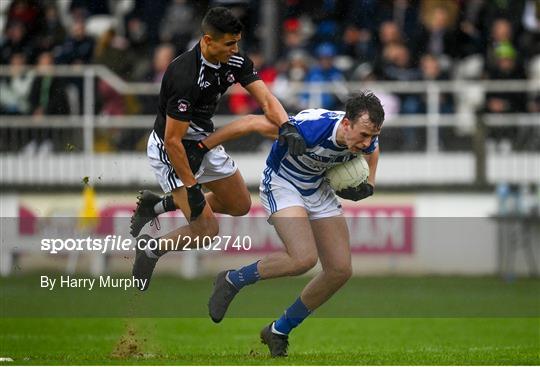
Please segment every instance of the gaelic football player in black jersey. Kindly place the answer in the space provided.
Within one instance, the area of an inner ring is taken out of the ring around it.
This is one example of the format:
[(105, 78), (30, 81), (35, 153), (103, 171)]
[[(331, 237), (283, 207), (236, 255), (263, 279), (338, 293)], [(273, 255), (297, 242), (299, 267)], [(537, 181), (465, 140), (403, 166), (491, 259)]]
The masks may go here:
[[(283, 107), (259, 78), (251, 60), (239, 50), (238, 44), (241, 38), (242, 25), (228, 8), (216, 7), (209, 10), (203, 19), (201, 27), (203, 35), (195, 47), (174, 59), (166, 70), (161, 85), (158, 110), (153, 130), (148, 141), (147, 153), (152, 168), (160, 185), (166, 194), (162, 197), (147, 190), (142, 191), (131, 221), (131, 233), (136, 237), (144, 225), (166, 211), (181, 209), (190, 223), (156, 240), (147, 235), (137, 237), (137, 247), (133, 271), (135, 277), (145, 281), (141, 290), (147, 289), (157, 260), (168, 251), (181, 249), (185, 246), (181, 239), (217, 235), (219, 229), (214, 212), (240, 216), (248, 212), (251, 204), (250, 195), (243, 179), (234, 162), (220, 144), (228, 140), (256, 131), (264, 135), (277, 136), (285, 143), (292, 154), (302, 154), (305, 149), (305, 142), (294, 126), (288, 122), (288, 116)], [(233, 123), (222, 128), (215, 133), (212, 118), (221, 97), (233, 83), (240, 83), (258, 102), (270, 123), (238, 124)], [(211, 191), (205, 195), (201, 190), (201, 184)]]

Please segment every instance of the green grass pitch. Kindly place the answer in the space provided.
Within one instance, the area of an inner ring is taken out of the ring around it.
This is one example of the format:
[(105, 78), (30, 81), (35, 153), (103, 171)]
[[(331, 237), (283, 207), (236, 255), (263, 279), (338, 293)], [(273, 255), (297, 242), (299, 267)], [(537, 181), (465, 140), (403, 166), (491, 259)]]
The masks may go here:
[[(51, 307), (38, 291), (33, 298), (21, 299), (35, 279), (31, 276), (20, 276), (0, 280), (2, 315), (0, 322), (0, 357), (11, 357), (15, 362), (0, 365), (19, 364), (69, 365), (74, 364), (233, 365), (302, 364), (331, 365), (456, 365), (540, 365), (539, 280), (521, 280), (508, 284), (494, 278), (355, 278), (333, 299), (292, 333), (288, 359), (271, 359), (258, 337), (260, 329), (282, 312), (308, 279), (300, 278), (263, 282), (246, 289), (231, 307), (234, 312), (218, 326), (203, 315), (211, 284), (211, 279), (188, 281), (170, 277), (156, 278), (147, 294), (130, 294), (131, 299), (152, 304), (158, 309), (156, 316), (164, 316), (166, 308), (190, 308), (191, 318), (179, 311), (178, 317), (72, 317), (14, 317), (12, 306), (23, 310), (26, 304), (36, 304), (43, 309)], [(96, 309), (108, 305), (121, 304), (122, 299), (114, 299), (111, 294), (95, 292), (90, 303), (84, 299), (85, 290), (70, 296), (82, 300), (79, 304), (71, 302), (70, 307), (88, 307)], [(264, 313), (238, 318), (246, 308), (265, 308)], [(454, 308), (461, 303), (468, 304), (465, 308)], [(357, 303), (365, 306), (352, 311)]]

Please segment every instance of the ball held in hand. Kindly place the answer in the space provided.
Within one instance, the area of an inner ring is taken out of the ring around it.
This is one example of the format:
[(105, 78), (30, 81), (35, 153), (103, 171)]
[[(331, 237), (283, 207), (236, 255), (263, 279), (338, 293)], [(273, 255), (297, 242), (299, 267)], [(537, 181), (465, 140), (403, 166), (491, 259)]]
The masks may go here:
[(330, 168), (326, 172), (326, 177), (328, 180), (331, 187), (336, 191), (357, 186), (366, 182), (369, 176), (369, 167), (367, 162), (363, 156), (359, 156), (348, 161)]

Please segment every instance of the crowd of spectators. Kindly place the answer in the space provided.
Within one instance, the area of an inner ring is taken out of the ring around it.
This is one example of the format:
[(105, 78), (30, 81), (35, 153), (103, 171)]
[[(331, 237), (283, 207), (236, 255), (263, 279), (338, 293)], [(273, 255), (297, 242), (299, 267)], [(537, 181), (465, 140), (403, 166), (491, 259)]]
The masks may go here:
[[(290, 0), (276, 1), (279, 13), (278, 51), (272, 59), (265, 59), (264, 42), (258, 27), (263, 24), (262, 11), (264, 0), (207, 0), (73, 0), (69, 1), (25, 0), (2, 1), (3, 27), (0, 42), (0, 64), (11, 65), (11, 75), (0, 77), (0, 114), (23, 115), (81, 114), (82, 108), (82, 81), (76, 78), (63, 78), (44, 75), (37, 77), (32, 70), (24, 71), (21, 65), (30, 64), (44, 70), (54, 64), (102, 64), (127, 81), (159, 83), (168, 64), (174, 57), (192, 47), (200, 37), (199, 23), (208, 6), (221, 5), (232, 7), (245, 25), (242, 48), (253, 60), (262, 78), (291, 113), (308, 107), (341, 108), (348, 89), (339, 87), (343, 81), (378, 81), (448, 80), (462, 77), (494, 80), (538, 78), (540, 47), (540, 0)], [(104, 80), (96, 80), (96, 113), (102, 115), (155, 114), (157, 96), (122, 96)], [(540, 112), (540, 96), (517, 92), (487, 93), (482, 110), (494, 113)], [(417, 114), (427, 112), (426, 96), (420, 92), (383, 95), (387, 114)], [(220, 113), (244, 114), (259, 112), (257, 104), (249, 97), (234, 88), (220, 108)], [(291, 82), (333, 82), (337, 91), (304, 91), (292, 94)], [(132, 132), (114, 137), (113, 147), (133, 149), (142, 136)], [(439, 110), (442, 114), (456, 112), (455, 95), (441, 94)], [(417, 137), (413, 130), (404, 133), (404, 147), (414, 148)], [(470, 60), (478, 60), (480, 67), (470, 67), (471, 72), (459, 74), (460, 65), (477, 65)]]

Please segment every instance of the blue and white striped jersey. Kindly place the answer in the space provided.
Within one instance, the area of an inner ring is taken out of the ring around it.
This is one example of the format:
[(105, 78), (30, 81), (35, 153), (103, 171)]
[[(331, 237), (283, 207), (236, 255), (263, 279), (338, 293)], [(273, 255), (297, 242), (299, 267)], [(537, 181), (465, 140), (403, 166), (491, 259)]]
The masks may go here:
[[(338, 145), (336, 141), (337, 129), (346, 112), (338, 111), (331, 111), (323, 109), (307, 109), (299, 113), (290, 120), (295, 125), (306, 142), (307, 150), (303, 155), (297, 156), (290, 155), (286, 145), (280, 145), (278, 141), (274, 142), (266, 163), (276, 174), (285, 179), (295, 186), (302, 195), (309, 196), (316, 192), (323, 182), (326, 169), (354, 158), (356, 154), (349, 151), (346, 147)], [(361, 152), (365, 154), (371, 154), (378, 147), (378, 137), (374, 137), (369, 147)]]

